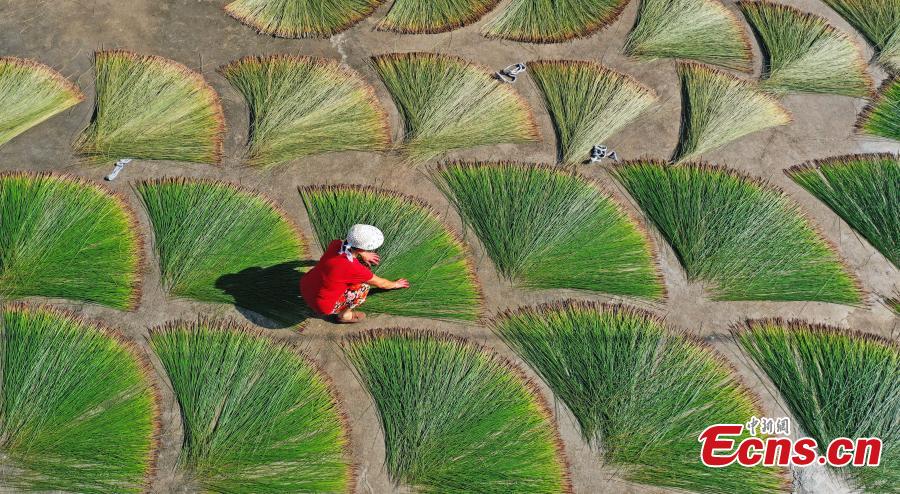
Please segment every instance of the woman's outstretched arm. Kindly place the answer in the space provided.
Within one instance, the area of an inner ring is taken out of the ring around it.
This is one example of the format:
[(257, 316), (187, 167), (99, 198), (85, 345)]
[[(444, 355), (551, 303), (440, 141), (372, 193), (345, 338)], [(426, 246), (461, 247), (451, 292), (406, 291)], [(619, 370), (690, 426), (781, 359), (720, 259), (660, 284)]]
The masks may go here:
[(372, 279), (370, 279), (367, 283), (375, 287), (386, 290), (400, 289), (409, 287), (409, 282), (405, 279), (399, 279), (395, 281), (392, 281), (373, 275)]

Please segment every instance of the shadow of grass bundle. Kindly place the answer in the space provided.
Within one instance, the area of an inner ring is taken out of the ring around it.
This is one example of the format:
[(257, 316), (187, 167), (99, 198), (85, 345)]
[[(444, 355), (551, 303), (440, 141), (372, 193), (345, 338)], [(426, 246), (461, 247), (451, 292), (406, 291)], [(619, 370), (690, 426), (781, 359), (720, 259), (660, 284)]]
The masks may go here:
[(836, 11), (855, 28), (860, 31), (876, 49), (876, 60), (890, 71), (896, 73), (900, 73), (900, 3), (895, 0), (822, 0), (826, 4)]
[(390, 147), (391, 139), (387, 115), (375, 96), (374, 91), (358, 74), (334, 61), (317, 58), (277, 55), (265, 57), (246, 57), (219, 69), (225, 78), (244, 95), (250, 109), (250, 134), (247, 160), (251, 165), (268, 167), (309, 155), (338, 151), (381, 151)]
[(405, 122), (405, 139), (402, 148), (413, 163), (421, 163), (451, 150), (493, 144), (538, 141), (538, 130), (532, 113), (524, 99), (513, 90), (511, 86), (494, 79), (487, 69), (456, 57), (426, 53), (404, 53), (378, 56), (373, 58), (374, 67), (384, 82)]
[(835, 438), (880, 438), (883, 442), (880, 467), (848, 468), (835, 469), (836, 473), (850, 477), (865, 492), (896, 492), (900, 481), (900, 363), (900, 348), (896, 342), (858, 333), (795, 321), (765, 320), (748, 322), (733, 329), (735, 337), (745, 351), (765, 373), (778, 390), (803, 432), (816, 440), (821, 448)]
[(546, 107), (553, 121), (558, 140), (558, 160), (562, 163), (575, 165), (587, 161), (593, 146), (601, 143), (634, 120), (657, 101), (655, 93), (634, 79), (596, 63), (584, 61), (539, 61), (529, 63), (529, 70), (543, 94)]
[(736, 378), (729, 364), (700, 341), (670, 330), (654, 315), (625, 306), (570, 301), (504, 312), (491, 322), (492, 330), (508, 344), (535, 370), (572, 412), (579, 424), (584, 440), (602, 452), (603, 459), (630, 481), (694, 492), (725, 493), (769, 493), (781, 490), (785, 481), (778, 469), (732, 467), (709, 469), (699, 462), (700, 445), (697, 438), (712, 423), (744, 423), (752, 417), (761, 415), (754, 396)]
[(452, 163), (439, 168), (434, 175), (434, 180), (455, 207), (464, 222), (477, 235), (500, 275), (525, 287), (545, 289), (562, 288), (586, 290), (654, 299), (664, 298), (664, 288), (656, 266), (654, 254), (644, 233), (621, 207), (589, 181), (572, 172), (547, 166), (506, 163)]
[(255, 494), (296, 492), (353, 493), (354, 475), (349, 456), (348, 428), (345, 417), (326, 377), (299, 351), (285, 343), (279, 343), (262, 336), (261, 332), (232, 322), (201, 321), (195, 323), (177, 322), (151, 331), (150, 344), (162, 362), (178, 403), (184, 432), (179, 466), (190, 480), (200, 485), (204, 491)]
[(613, 173), (672, 247), (690, 279), (705, 282), (714, 300), (819, 301), (855, 305), (861, 303), (861, 292), (857, 281), (828, 243), (806, 217), (801, 208), (781, 191), (760, 180), (744, 176), (726, 168), (700, 164), (671, 165), (648, 161), (627, 163), (615, 168)]
[(450, 335), (408, 330), (377, 330), (345, 339), (342, 344), (344, 351), (376, 405), (384, 434), (387, 471), (395, 482), (410, 485), (416, 492), (467, 493), (475, 491), (483, 493), (535, 492), (546, 493), (571, 492), (564, 452), (547, 406), (532, 383), (513, 365), (492, 352)]
[(395, 0), (387, 14), (377, 25), (378, 29), (388, 31), (410, 34), (430, 34), (450, 31), (476, 22), (496, 6), (501, 0)]
[(237, 0), (225, 6), (226, 13), (240, 22), (255, 29), (258, 33), (284, 38), (326, 38), (350, 28), (373, 13), (385, 0)]
[(3, 308), (0, 336), (0, 464), (7, 475), (0, 477), (0, 490), (7, 488), (15, 492), (40, 492), (59, 491), (95, 494), (143, 492), (155, 469), (158, 425), (157, 392), (152, 380), (150, 366), (134, 347), (117, 334), (49, 308), (18, 305)]
[(218, 164), (223, 155), (224, 116), (218, 95), (201, 75), (174, 61), (154, 56), (145, 56), (123, 51), (103, 51), (95, 53), (96, 91), (94, 114), (91, 122), (74, 143), (75, 151), (88, 163), (98, 164), (124, 158), (179, 161)]
[(746, 72), (751, 72), (752, 53), (749, 40), (741, 23), (734, 14), (717, 0), (641, 0), (636, 23), (627, 37), (624, 47), (624, 54), (646, 61), (668, 58), (691, 60)]
[(859, 47), (847, 34), (834, 28), (824, 18), (804, 12), (789, 6), (763, 0), (741, 2), (739, 6), (759, 37), (766, 59), (761, 88), (779, 94), (790, 92), (827, 93), (855, 97), (865, 97), (873, 93), (873, 82), (867, 71), (867, 64)]
[(682, 87), (682, 117), (679, 142), (672, 159), (678, 161), (694, 158), (749, 134), (773, 127), (789, 124), (792, 120), (790, 115), (774, 96), (763, 92), (754, 84), (710, 67), (692, 63), (682, 63), (677, 67)]
[(861, 114), (856, 126), (859, 131), (868, 135), (900, 141), (900, 78), (886, 81), (879, 93)]
[(235, 185), (222, 182), (174, 178), (142, 182), (135, 187), (149, 215), (154, 231), (154, 247), (159, 257), (162, 285), (171, 295), (211, 302), (234, 304), (279, 322), (295, 324), (306, 318), (306, 307), (299, 295), (300, 261), (305, 255), (304, 244), (299, 232), (282, 211), (269, 199)]
[(42, 122), (82, 101), (84, 97), (78, 87), (51, 68), (31, 60), (11, 57), (0, 57), (0, 133), (0, 145)]
[(502, 13), (483, 27), (483, 34), (487, 37), (534, 43), (557, 43), (588, 36), (612, 24), (619, 16), (630, 0), (555, 0), (551, 2), (540, 0), (513, 0)]
[(860, 233), (892, 263), (900, 269), (900, 157), (889, 154), (870, 154), (841, 156), (813, 162), (791, 168), (786, 172), (792, 179), (825, 203), (852, 227)]
[(388, 279), (407, 278), (410, 283), (410, 289), (373, 292), (363, 307), (367, 311), (405, 316), (473, 320), (479, 317), (482, 304), (479, 287), (465, 247), (455, 234), (442, 224), (431, 207), (420, 200), (394, 192), (359, 186), (338, 185), (300, 188), (299, 191), (319, 243), (323, 251), (333, 239), (344, 239), (351, 226), (358, 223), (375, 225), (385, 234), (385, 243), (378, 251), (382, 263), (373, 270), (377, 275)]
[(86, 301), (124, 310), (135, 308), (140, 299), (141, 241), (133, 214), (123, 200), (95, 184), (60, 175), (11, 172), (0, 174), (0, 295), (5, 298), (38, 296)]

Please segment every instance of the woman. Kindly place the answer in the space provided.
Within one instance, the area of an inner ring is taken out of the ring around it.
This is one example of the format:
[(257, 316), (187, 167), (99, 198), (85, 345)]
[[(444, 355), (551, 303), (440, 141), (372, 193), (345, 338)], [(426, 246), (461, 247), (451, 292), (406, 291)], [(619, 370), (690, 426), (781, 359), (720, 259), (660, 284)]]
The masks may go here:
[(367, 266), (379, 265), (380, 258), (374, 251), (382, 245), (384, 240), (383, 233), (375, 226), (358, 224), (351, 227), (345, 240), (333, 240), (329, 245), (317, 264), (302, 277), (300, 285), (301, 295), (311, 309), (322, 315), (334, 315), (338, 323), (355, 323), (365, 319), (365, 313), (353, 310), (365, 301), (371, 286), (387, 290), (408, 288), (410, 283), (405, 279), (391, 281), (375, 276)]

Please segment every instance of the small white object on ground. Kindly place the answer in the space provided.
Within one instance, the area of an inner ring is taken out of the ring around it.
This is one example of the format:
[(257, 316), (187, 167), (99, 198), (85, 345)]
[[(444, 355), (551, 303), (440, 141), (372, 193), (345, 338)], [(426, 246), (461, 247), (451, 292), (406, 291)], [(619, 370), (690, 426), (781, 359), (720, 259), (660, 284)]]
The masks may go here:
[(518, 75), (526, 71), (528, 69), (524, 63), (515, 63), (517, 64), (511, 65), (500, 71), (495, 74), (497, 78), (503, 82), (511, 84), (516, 82)]
[(113, 169), (109, 174), (105, 176), (105, 180), (109, 181), (113, 181), (119, 174), (125, 166), (133, 160), (130, 158), (125, 158), (117, 161)]
[(605, 158), (610, 159), (614, 161), (619, 161), (618, 157), (616, 152), (609, 150), (607, 146), (600, 144), (601, 145), (596, 145), (591, 149), (589, 163), (598, 163), (602, 162), (602, 159)]

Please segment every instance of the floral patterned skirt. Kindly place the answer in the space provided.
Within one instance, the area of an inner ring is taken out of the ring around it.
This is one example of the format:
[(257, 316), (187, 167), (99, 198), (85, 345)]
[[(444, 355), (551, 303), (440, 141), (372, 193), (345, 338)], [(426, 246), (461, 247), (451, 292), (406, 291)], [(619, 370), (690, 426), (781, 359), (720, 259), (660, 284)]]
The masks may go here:
[(348, 289), (337, 301), (331, 314), (338, 314), (346, 310), (355, 308), (364, 303), (370, 289), (370, 285), (363, 283), (357, 287)]

